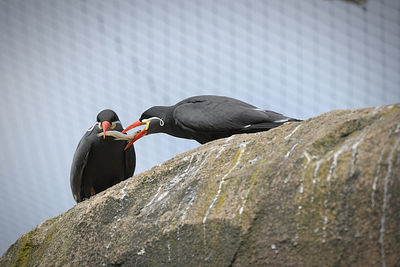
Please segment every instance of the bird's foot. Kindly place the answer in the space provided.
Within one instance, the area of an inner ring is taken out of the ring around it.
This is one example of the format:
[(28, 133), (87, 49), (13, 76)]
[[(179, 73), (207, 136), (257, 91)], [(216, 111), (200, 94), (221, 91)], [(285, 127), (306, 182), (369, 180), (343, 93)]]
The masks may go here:
[(89, 199), (96, 194), (94, 189), (92, 186), (90, 189), (90, 197), (87, 197), (83, 198), (83, 202), (84, 201)]

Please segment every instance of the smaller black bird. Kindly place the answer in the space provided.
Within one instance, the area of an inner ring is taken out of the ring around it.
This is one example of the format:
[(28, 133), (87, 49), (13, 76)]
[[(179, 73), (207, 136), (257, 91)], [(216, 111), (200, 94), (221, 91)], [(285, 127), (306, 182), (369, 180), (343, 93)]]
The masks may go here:
[(70, 177), (70, 183), (73, 195), (76, 202), (80, 202), (132, 176), (134, 172), (136, 162), (135, 151), (133, 146), (125, 151), (122, 149), (127, 145), (128, 141), (116, 141), (110, 137), (106, 137), (106, 132), (110, 130), (121, 132), (123, 128), (116, 113), (111, 110), (107, 109), (100, 112), (97, 116), (97, 121), (93, 126), (89, 128), (80, 141), (75, 152), (72, 163)]
[(269, 110), (264, 110), (239, 100), (228, 97), (211, 95), (204, 95), (200, 96), (194, 96), (181, 101), (172, 106), (155, 106), (148, 109), (141, 115), (140, 119), (121, 132), (124, 133), (138, 126), (146, 124), (146, 127), (133, 138), (125, 148), (126, 149), (137, 140), (147, 134), (160, 133), (165, 133), (177, 137), (195, 140), (202, 144), (218, 139), (228, 137), (234, 134), (251, 133), (266, 131), (290, 121), (300, 121)]

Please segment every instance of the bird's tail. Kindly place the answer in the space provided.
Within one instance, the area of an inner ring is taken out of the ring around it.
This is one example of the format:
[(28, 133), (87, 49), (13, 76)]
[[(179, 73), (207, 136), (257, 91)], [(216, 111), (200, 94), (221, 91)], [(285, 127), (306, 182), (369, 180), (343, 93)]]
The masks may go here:
[(276, 121), (262, 122), (250, 125), (249, 125), (243, 129), (243, 132), (250, 133), (252, 133), (262, 131), (267, 131), (273, 128), (280, 126), (285, 123), (290, 122), (301, 122), (302, 120), (291, 118), (287, 118), (285, 119), (278, 120)]

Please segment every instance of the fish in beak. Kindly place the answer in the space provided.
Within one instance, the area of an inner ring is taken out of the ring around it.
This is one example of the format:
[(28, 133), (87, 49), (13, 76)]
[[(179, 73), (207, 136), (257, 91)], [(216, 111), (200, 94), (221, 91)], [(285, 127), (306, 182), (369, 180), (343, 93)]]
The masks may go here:
[(130, 146), (136, 141), (141, 138), (147, 134), (150, 126), (151, 121), (156, 120), (158, 120), (160, 124), (160, 126), (164, 126), (164, 121), (161, 119), (157, 117), (153, 117), (147, 119), (139, 120), (132, 124), (122, 131), (123, 134), (132, 129), (143, 125), (146, 125), (146, 127), (135, 135), (135, 137), (130, 140), (130, 141), (124, 149), (125, 150)]
[(132, 129), (143, 125), (147, 125), (144, 129), (137, 134), (136, 134), (134, 138), (131, 139), (129, 143), (128, 143), (124, 149), (125, 150), (126, 150), (136, 141), (145, 135), (146, 135), (147, 131), (149, 127), (150, 121), (143, 122), (139, 120), (129, 126), (121, 132), (125, 134), (128, 131)]

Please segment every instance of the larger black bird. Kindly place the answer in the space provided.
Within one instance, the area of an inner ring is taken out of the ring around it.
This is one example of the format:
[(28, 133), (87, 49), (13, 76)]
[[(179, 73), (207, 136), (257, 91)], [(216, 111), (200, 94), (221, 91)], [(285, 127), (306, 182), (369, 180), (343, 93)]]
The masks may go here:
[(141, 125), (147, 124), (145, 128), (132, 139), (126, 148), (131, 144), (146, 134), (159, 133), (165, 133), (177, 137), (193, 139), (202, 144), (217, 139), (228, 137), (234, 134), (251, 133), (268, 130), (289, 121), (299, 121), (299, 120), (287, 117), (281, 114), (271, 111), (261, 109), (239, 100), (222, 96), (206, 95), (194, 96), (181, 101), (173, 106), (155, 106), (150, 108), (143, 113), (138, 121), (126, 128), (122, 133)]
[(93, 126), (89, 128), (80, 141), (75, 152), (71, 168), (70, 179), (70, 183), (73, 195), (76, 202), (80, 202), (95, 194), (100, 192), (132, 176), (134, 172), (136, 162), (135, 153), (133, 146), (125, 151), (122, 149), (127, 145), (128, 141), (116, 141), (110, 137), (106, 137), (106, 133), (109, 129), (121, 132), (123, 128), (116, 113), (111, 110), (107, 109), (100, 112), (97, 116), (97, 121)]

